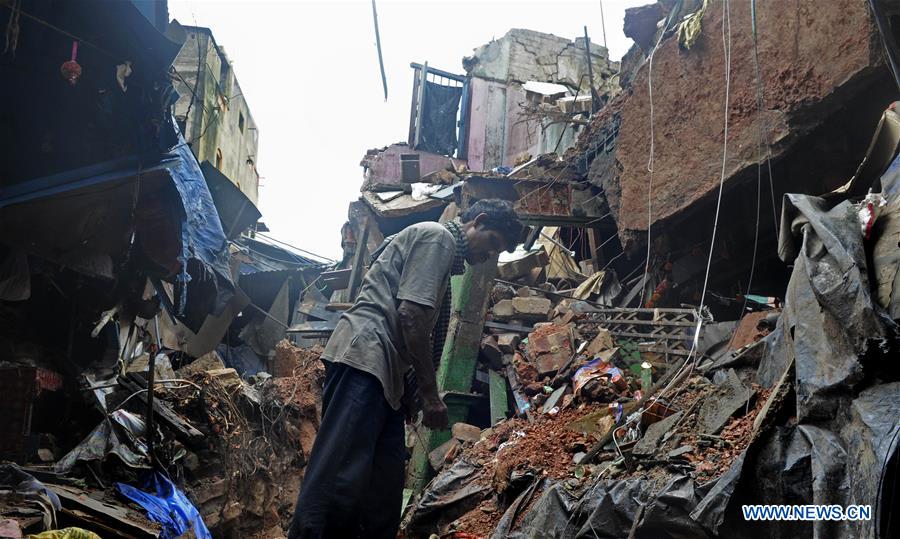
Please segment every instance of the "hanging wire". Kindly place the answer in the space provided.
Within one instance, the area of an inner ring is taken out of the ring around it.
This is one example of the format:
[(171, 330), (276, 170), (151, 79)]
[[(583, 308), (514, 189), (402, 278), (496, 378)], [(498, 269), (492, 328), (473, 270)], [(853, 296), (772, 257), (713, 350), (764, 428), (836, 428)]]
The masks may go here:
[(649, 174), (647, 202), (647, 250), (644, 274), (642, 279), (641, 288), (640, 305), (643, 307), (649, 270), (651, 250), (652, 197), (653, 180), (655, 149), (654, 113), (652, 83), (653, 65), (653, 60), (655, 55), (668, 28), (668, 21), (667, 19), (657, 42), (650, 53), (648, 63), (648, 91), (650, 115), (650, 140), (649, 155), (647, 169)]
[(780, 235), (779, 223), (775, 198), (774, 185), (772, 167), (771, 141), (767, 117), (763, 114), (764, 108), (764, 99), (758, 48), (756, 0), (751, 0), (751, 26), (752, 31), (755, 72), (756, 81), (757, 103), (759, 113), (762, 124), (760, 128), (765, 138), (766, 160), (771, 199), (774, 227), (776, 238)]
[[(749, 278), (741, 310), (741, 318), (746, 313), (748, 302), (748, 296), (751, 292), (754, 278), (758, 251), (760, 217), (761, 209), (761, 194), (763, 147), (763, 139), (765, 132), (763, 125), (764, 119), (759, 63), (757, 61), (755, 76), (756, 75), (757, 102), (758, 108), (757, 112), (759, 125), (757, 141), (757, 150), (759, 161), (757, 168), (757, 185), (755, 231), (751, 265)], [(756, 23), (755, 0), (751, 0), (751, 17), (754, 42), (754, 50), (756, 50)], [(736, 325), (729, 342), (729, 348), (736, 338), (739, 325)], [(774, 193), (773, 195), (773, 217), (774, 215)], [(771, 184), (771, 167), (770, 169), (769, 179)], [(776, 221), (776, 232), (777, 230), (777, 219)]]
[[(705, 299), (720, 211), (721, 198), (724, 184), (725, 168), (727, 160), (728, 126), (728, 118), (730, 95), (731, 47), (730, 0), (723, 0), (723, 14), (722, 29), (723, 47), (725, 54), (725, 110), (723, 154), (723, 162), (721, 171), (717, 204), (713, 228), (713, 236), (711, 241), (700, 306), (694, 331), (691, 347), (685, 360), (664, 388), (657, 393), (651, 400), (655, 402), (662, 398), (684, 379), (690, 378), (696, 364), (696, 353), (699, 342), (699, 338), (704, 319), (705, 305)], [(644, 406), (620, 427), (624, 428), (640, 418), (641, 415), (648, 407)], [(675, 400), (680, 392), (680, 388), (671, 399)]]

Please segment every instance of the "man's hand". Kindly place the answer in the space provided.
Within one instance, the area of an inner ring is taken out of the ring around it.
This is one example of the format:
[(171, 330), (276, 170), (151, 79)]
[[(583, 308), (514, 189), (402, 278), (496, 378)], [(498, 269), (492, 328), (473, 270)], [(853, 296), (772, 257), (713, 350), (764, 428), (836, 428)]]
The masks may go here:
[(432, 397), (423, 400), (423, 425), (432, 430), (446, 430), (448, 423), (448, 414), (447, 407), (439, 397)]

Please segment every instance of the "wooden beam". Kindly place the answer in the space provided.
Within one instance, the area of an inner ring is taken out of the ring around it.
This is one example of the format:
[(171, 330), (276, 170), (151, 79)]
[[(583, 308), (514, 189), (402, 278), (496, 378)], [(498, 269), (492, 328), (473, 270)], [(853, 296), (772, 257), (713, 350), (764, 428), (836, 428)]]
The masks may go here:
[(367, 246), (370, 222), (368, 217), (365, 217), (362, 222), (362, 230), (357, 236), (357, 245), (350, 276), (348, 300), (354, 302), (358, 293), (361, 282), (365, 273), (365, 256), (367, 252)]

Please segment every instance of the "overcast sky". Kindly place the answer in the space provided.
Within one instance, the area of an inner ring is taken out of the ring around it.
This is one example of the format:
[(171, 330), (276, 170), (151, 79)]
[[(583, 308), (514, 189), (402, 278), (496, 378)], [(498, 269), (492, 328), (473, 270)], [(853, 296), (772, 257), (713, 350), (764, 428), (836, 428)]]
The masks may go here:
[[(363, 178), (359, 162), (367, 150), (406, 140), (412, 85), (410, 62), (429, 62), (429, 66), (464, 75), (460, 60), (475, 48), (505, 34), (510, 28), (524, 28), (575, 39), (587, 24), (593, 42), (603, 44), (600, 1), (404, 1), (376, 0), (389, 95), (385, 103), (376, 52), (371, 1), (352, 0), (308, 1), (229, 0), (169, 0), (170, 16), (184, 24), (209, 27), (234, 64), (235, 72), (259, 131), (258, 169), (260, 174), (259, 207), (273, 237), (331, 258), (340, 258), (340, 227), (346, 220), (348, 204), (358, 198)], [(652, 0), (603, 0), (606, 37), (612, 60), (619, 60), (632, 43), (621, 33), (625, 8), (646, 4)]]

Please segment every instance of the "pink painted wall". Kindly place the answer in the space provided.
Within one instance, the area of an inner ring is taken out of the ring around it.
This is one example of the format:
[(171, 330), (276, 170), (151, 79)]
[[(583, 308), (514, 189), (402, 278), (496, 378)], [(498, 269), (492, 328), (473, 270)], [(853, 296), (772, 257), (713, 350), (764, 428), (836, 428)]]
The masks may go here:
[(516, 83), (511, 83), (507, 88), (506, 130), (503, 165), (511, 167), (515, 166), (517, 159), (525, 152), (535, 157), (539, 151), (541, 139), (541, 128), (539, 122), (531, 121), (525, 121), (521, 110), (521, 104), (526, 102), (526, 93), (522, 86)]
[(394, 183), (398, 184), (402, 183), (400, 154), (419, 154), (420, 175), (424, 176), (428, 174), (445, 168), (452, 162), (455, 168), (464, 161), (433, 153), (410, 149), (405, 143), (399, 143), (390, 146), (385, 150), (370, 160), (371, 166), (369, 173), (369, 182), (388, 184)]
[(489, 82), (479, 78), (474, 78), (470, 80), (471, 97), (470, 101), (471, 105), (468, 127), (467, 160), (469, 170), (482, 171), (484, 167), (484, 157), (486, 126), (486, 111)]
[(513, 83), (508, 85), (479, 78), (472, 78), (470, 83), (471, 91), (471, 110), (469, 119), (467, 153), (469, 170), (484, 171), (500, 165), (514, 166), (516, 159), (523, 153), (537, 154), (540, 147), (541, 134), (538, 122), (522, 122), (521, 105), (525, 100), (525, 92), (520, 85)]

